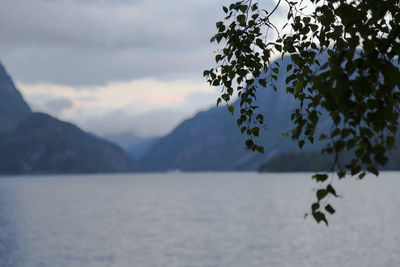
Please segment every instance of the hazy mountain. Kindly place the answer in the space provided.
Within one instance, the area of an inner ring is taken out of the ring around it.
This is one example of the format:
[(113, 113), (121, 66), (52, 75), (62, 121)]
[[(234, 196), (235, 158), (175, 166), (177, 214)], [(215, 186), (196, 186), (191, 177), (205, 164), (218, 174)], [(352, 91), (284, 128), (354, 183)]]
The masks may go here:
[(318, 151), (319, 152), (284, 152), (273, 157), (267, 162), (263, 164), (259, 167), (258, 171), (263, 172), (305, 172), (328, 171), (331, 169), (334, 159), (333, 155), (322, 154)]
[(27, 103), (24, 100), (22, 96), (16, 88), (11, 78), (7, 73), (4, 67), (0, 63), (0, 134), (14, 129), (21, 120), (31, 114), (31, 110)]
[(78, 173), (101, 172), (122, 172), (132, 170), (132, 163), (130, 158), (122, 149), (117, 146), (83, 131), (71, 123), (61, 121), (43, 113), (32, 113), (30, 109), (14, 85), (10, 77), (0, 63), (0, 173), (14, 174), (19, 173)]
[[(261, 165), (258, 170), (261, 172), (295, 172), (302, 171), (306, 172), (321, 171), (329, 171), (332, 167), (334, 159), (334, 155), (322, 154), (318, 151), (312, 152), (300, 152), (284, 152), (274, 156), (267, 162)], [(398, 144), (393, 151), (387, 152), (388, 159), (389, 159), (385, 166), (376, 166), (381, 170), (400, 170), (400, 147)], [(342, 167), (350, 163), (354, 155), (353, 152), (349, 152), (345, 151), (339, 157), (339, 161)], [(398, 135), (397, 140), (400, 140), (400, 135)]]
[[(264, 146), (266, 152), (262, 155), (244, 150), (245, 136), (241, 134), (236, 124), (237, 112), (234, 117), (230, 116), (226, 107), (217, 107), (199, 113), (191, 119), (186, 120), (177, 127), (168, 135), (160, 139), (153, 148), (144, 158), (140, 164), (145, 170), (163, 171), (177, 169), (189, 171), (204, 170), (255, 170), (262, 164), (266, 162), (273, 156), (286, 151), (298, 151), (297, 145), (289, 138), (283, 137), (282, 133), (291, 129), (290, 113), (298, 106), (293, 97), (285, 92), (284, 81), (286, 76), (283, 72), (278, 79), (277, 87), (280, 89), (276, 92), (271, 88), (259, 88), (256, 103), (260, 108), (260, 112), (264, 115), (268, 130), (263, 130), (258, 142)], [(285, 57), (280, 63), (283, 70), (289, 61)], [(234, 103), (237, 108), (239, 103)]]
[(147, 137), (149, 138), (137, 136), (136, 134), (129, 132), (125, 132), (123, 133), (102, 136), (106, 139), (118, 145), (124, 149), (132, 158), (136, 160), (140, 159), (147, 154), (161, 137)]
[(117, 146), (99, 138), (94, 137), (72, 124), (58, 120), (48, 115), (41, 113), (33, 113), (26, 118), (12, 131), (6, 134), (0, 135), (0, 173), (80, 173), (103, 172), (120, 172), (132, 170), (131, 162), (122, 149)]

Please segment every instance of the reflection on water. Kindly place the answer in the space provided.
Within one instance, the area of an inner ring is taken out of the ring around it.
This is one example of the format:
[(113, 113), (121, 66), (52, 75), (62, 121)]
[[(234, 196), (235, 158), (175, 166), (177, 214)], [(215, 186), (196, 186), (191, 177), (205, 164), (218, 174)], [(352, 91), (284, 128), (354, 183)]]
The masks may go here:
[(331, 226), (316, 225), (312, 220), (304, 220), (303, 215), (313, 199), (312, 184), (309, 174), (289, 174), (219, 173), (178, 174), (169, 174), (73, 176), (10, 178), (0, 178), (0, 266), (137, 266), (141, 267), (156, 266), (317, 266), (400, 266), (400, 241), (399, 216), (400, 197), (396, 189), (400, 188), (400, 181), (397, 173), (386, 173), (379, 179), (370, 178), (356, 183), (350, 180), (337, 183), (337, 190), (343, 194), (343, 199), (333, 201), (338, 213), (330, 219)]
[(18, 230), (16, 226), (15, 215), (12, 213), (17, 210), (15, 200), (12, 196), (13, 195), (12, 188), (5, 186), (1, 186), (0, 189), (0, 266), (20, 266), (23, 264), (21, 262), (22, 258), (19, 253), (20, 249), (18, 245)]

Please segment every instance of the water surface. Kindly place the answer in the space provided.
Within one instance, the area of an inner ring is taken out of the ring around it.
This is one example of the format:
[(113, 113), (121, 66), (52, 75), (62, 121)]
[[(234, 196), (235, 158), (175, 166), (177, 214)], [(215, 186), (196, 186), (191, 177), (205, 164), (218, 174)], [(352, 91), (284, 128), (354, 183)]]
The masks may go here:
[(311, 219), (303, 219), (311, 203), (316, 185), (310, 180), (310, 174), (207, 173), (130, 174), (120, 175), (9, 177), (0, 179), (0, 266), (39, 266), (43, 267), (66, 266), (129, 266), (148, 267), (152, 266), (193, 267), (217, 266), (221, 267), (250, 266), (400, 266), (400, 193), (400, 173), (382, 173), (380, 178), (368, 177), (361, 181), (347, 180), (334, 183), (342, 198), (331, 200), (338, 213), (329, 218), (330, 226), (318, 225)]

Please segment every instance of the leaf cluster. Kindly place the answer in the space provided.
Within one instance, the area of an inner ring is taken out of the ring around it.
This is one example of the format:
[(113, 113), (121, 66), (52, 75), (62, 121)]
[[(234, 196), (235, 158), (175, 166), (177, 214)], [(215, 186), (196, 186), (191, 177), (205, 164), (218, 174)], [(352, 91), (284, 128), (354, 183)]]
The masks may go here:
[[(222, 93), (217, 103), (224, 101), (228, 103), (236, 92), (240, 102), (239, 116), (237, 121), (242, 133), (246, 133), (249, 137), (245, 144), (248, 149), (264, 152), (252, 138), (259, 136), (260, 130), (265, 124), (262, 114), (257, 113), (256, 98), (256, 90), (270, 85), (276, 91), (275, 83), (280, 72), (287, 72), (286, 91), (299, 101), (299, 107), (290, 115), (294, 126), (290, 136), (298, 142), (300, 149), (307, 142), (323, 141), (326, 145), (321, 152), (333, 155), (332, 172), (337, 170), (337, 175), (342, 178), (349, 174), (362, 179), (368, 172), (378, 175), (378, 167), (385, 165), (388, 159), (388, 152), (394, 148), (398, 129), (400, 96), (400, 37), (400, 0), (310, 0), (312, 12), (308, 12), (302, 1), (279, 1), (271, 12), (259, 7), (259, 3), (249, 0), (243, 0), (222, 8), (226, 17), (216, 24), (218, 31), (211, 41), (223, 44), (222, 48), (216, 52), (217, 67), (203, 71), (210, 85), (222, 87)], [(326, 173), (320, 173), (312, 176), (322, 186), (316, 193), (317, 201), (312, 205), (311, 213), (317, 222), (326, 221), (325, 212), (333, 214), (335, 210), (328, 204), (320, 205), (330, 195), (337, 196)], [(271, 21), (272, 16), (279, 6), (285, 4), (287, 9), (287, 24), (283, 27), (290, 30), (280, 32)], [(282, 70), (278, 63), (270, 63), (273, 55), (290, 56), (292, 62)], [(323, 133), (320, 128), (320, 120), (323, 114), (328, 114), (332, 127)], [(342, 166), (339, 155), (344, 151), (350, 151), (354, 156)], [(229, 110), (234, 114), (234, 107), (229, 105)], [(274, 39), (270, 41), (269, 37), (272, 31)]]

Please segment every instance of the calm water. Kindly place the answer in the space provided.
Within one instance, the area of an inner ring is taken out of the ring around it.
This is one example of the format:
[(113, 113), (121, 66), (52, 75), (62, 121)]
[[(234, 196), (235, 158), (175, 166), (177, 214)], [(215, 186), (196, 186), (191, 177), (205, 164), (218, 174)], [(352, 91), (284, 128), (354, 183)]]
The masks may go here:
[(286, 266), (400, 266), (400, 173), (383, 173), (380, 178), (368, 177), (361, 181), (346, 181), (336, 182), (336, 188), (344, 198), (331, 200), (338, 212), (330, 219), (330, 226), (318, 225), (312, 220), (303, 217), (313, 199), (314, 184), (307, 174), (201, 173), (195, 174), (100, 175), (94, 176), (55, 176), (4, 178), (0, 179), (0, 266), (38, 266), (42, 267), (69, 266), (136, 266), (140, 267), (179, 266), (183, 267)]

